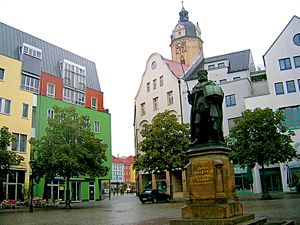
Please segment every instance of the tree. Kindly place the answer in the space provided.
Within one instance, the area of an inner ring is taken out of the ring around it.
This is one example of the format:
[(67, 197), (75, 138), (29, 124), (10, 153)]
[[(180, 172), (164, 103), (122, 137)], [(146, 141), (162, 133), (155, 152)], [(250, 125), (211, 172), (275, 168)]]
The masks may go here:
[(5, 178), (5, 176), (8, 172), (10, 167), (14, 165), (19, 165), (22, 160), (24, 160), (24, 157), (19, 155), (14, 152), (7, 149), (10, 144), (13, 140), (13, 135), (9, 132), (9, 128), (5, 126), (3, 126), (0, 131), (0, 200), (4, 199), (3, 185), (3, 181)]
[(82, 115), (78, 115), (74, 107), (66, 108), (62, 108), (55, 106), (54, 109), (54, 119), (48, 119), (48, 126), (46, 129), (46, 135), (37, 140), (32, 141), (34, 154), (36, 160), (36, 164), (34, 170), (36, 176), (42, 177), (44, 176), (49, 179), (52, 179), (56, 176), (65, 177), (67, 186), (66, 191), (66, 208), (70, 208), (70, 197), (69, 182), (71, 177), (83, 175), (87, 175), (92, 177), (103, 176), (107, 174), (108, 168), (102, 164), (106, 159), (105, 153), (107, 145), (102, 143), (99, 139), (95, 138), (94, 133), (90, 130), (89, 117)]
[(253, 168), (257, 164), (261, 166), (263, 178), (263, 191), (262, 199), (271, 198), (266, 189), (265, 174), (265, 165), (287, 162), (297, 157), (297, 153), (292, 144), (292, 137), (295, 133), (292, 131), (287, 129), (283, 124), (285, 117), (280, 110), (274, 111), (269, 108), (261, 109), (260, 107), (253, 110), (247, 110), (242, 113), (242, 117), (235, 120), (235, 125), (232, 129), (227, 140), (228, 147), (232, 149), (230, 157), (234, 160), (237, 161), (242, 168), (248, 167)]
[(154, 118), (152, 124), (146, 124), (141, 131), (141, 135), (143, 139), (138, 146), (139, 153), (138, 153), (136, 162), (134, 166), (137, 171), (142, 170), (149, 173), (161, 171), (170, 171), (170, 192), (171, 198), (173, 198), (172, 181), (172, 170), (175, 169), (182, 168), (186, 165), (188, 161), (186, 153), (189, 148), (189, 144), (190, 140), (189, 138), (190, 132), (189, 128), (187, 124), (180, 124), (177, 119), (176, 115), (172, 114), (171, 111), (166, 110), (166, 111), (157, 114)]

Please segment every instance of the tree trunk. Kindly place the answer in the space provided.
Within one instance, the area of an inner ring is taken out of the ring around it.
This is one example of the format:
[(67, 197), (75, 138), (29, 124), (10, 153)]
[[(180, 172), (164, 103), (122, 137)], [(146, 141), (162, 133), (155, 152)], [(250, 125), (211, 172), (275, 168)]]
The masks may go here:
[(67, 184), (66, 193), (66, 201), (65, 199), (66, 208), (69, 209), (71, 208), (70, 203), (70, 186), (69, 184), (70, 178), (68, 175), (66, 178), (66, 183), (67, 181), (66, 186)]
[(170, 183), (170, 197), (172, 201), (173, 199), (173, 187), (172, 174), (172, 170), (169, 171)]
[(263, 200), (271, 199), (271, 197), (267, 190), (266, 184), (266, 180), (265, 171), (264, 165), (262, 165), (262, 170), (263, 180), (262, 184), (263, 183), (262, 197), (260, 198)]
[(4, 201), (5, 195), (3, 185), (4, 178), (6, 174), (4, 171), (5, 170), (0, 170), (0, 201), (1, 203), (3, 199)]

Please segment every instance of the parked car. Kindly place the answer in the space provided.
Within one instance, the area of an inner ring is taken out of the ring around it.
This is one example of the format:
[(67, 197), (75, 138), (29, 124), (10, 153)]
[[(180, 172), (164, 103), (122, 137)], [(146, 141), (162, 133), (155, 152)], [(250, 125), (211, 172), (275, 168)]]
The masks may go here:
[(139, 198), (141, 202), (141, 203), (150, 202), (154, 203), (157, 202), (167, 201), (171, 199), (170, 195), (164, 192), (159, 190), (154, 189), (152, 190), (145, 190), (140, 194)]

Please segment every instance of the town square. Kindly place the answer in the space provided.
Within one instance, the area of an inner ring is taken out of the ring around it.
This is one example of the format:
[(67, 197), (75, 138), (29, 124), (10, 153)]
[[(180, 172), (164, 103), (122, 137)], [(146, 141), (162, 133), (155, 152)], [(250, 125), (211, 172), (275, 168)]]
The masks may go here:
[(193, 225), (300, 224), (300, 218), (300, 34), (299, 1), (287, 0), (284, 8), (279, 1), (271, 5), (256, 0), (247, 6), (236, 0), (221, 2), (175, 1), (169, 0), (163, 1), (114, 0), (102, 3), (90, 0), (69, 2), (54, 0), (41, 4), (36, 0), (21, 1), (13, 0), (3, 3), (0, 19), (0, 224), (122, 224)]

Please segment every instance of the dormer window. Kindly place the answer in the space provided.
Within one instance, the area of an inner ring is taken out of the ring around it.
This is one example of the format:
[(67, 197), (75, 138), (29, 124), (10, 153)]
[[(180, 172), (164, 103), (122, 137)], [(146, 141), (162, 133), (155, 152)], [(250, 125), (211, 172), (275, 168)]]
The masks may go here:
[(80, 65), (74, 63), (67, 60), (64, 60), (61, 64), (61, 70), (62, 76), (64, 80), (64, 85), (69, 87), (83, 91), (85, 91), (86, 81), (86, 68)]
[(64, 93), (63, 100), (69, 102), (80, 105), (84, 106), (85, 105), (85, 101), (86, 79), (86, 69), (85, 67), (69, 61), (65, 59), (61, 62), (60, 67), (64, 83)]
[(218, 64), (218, 68), (224, 68), (225, 67), (225, 63), (223, 62), (219, 63)]
[(20, 58), (22, 62), (23, 56), (25, 54), (41, 60), (42, 58), (42, 50), (38, 48), (33, 46), (26, 43), (23, 43), (21, 47), (20, 45)]
[(209, 66), (208, 64), (208, 70), (210, 70), (215, 69), (215, 65), (214, 64), (210, 64)]

